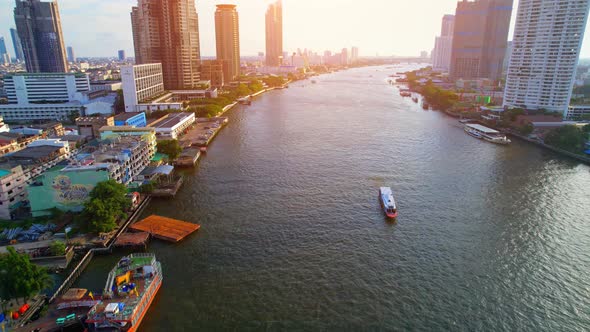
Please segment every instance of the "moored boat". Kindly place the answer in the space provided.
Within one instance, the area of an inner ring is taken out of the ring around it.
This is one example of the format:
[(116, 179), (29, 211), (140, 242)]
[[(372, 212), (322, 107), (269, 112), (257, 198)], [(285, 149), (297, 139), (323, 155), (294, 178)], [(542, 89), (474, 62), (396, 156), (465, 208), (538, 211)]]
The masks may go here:
[(379, 196), (380, 202), (385, 214), (389, 218), (395, 218), (398, 216), (398, 212), (394, 197), (393, 198), (393, 193), (390, 187), (381, 187), (379, 191)]
[(497, 144), (506, 145), (512, 142), (503, 134), (498, 131), (478, 124), (466, 123), (464, 127), (464, 131), (468, 134), (479, 139), (483, 139), (489, 142)]
[(102, 298), (88, 313), (86, 323), (91, 331), (119, 331), (132, 332), (137, 331), (140, 324), (162, 284), (163, 277), (160, 263), (156, 259), (155, 255), (150, 253), (138, 253), (123, 257), (108, 275)]

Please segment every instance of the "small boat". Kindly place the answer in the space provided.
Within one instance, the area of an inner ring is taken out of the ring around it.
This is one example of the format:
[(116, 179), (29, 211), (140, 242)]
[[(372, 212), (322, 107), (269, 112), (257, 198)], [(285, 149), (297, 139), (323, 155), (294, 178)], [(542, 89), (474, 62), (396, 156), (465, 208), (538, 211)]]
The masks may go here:
[(206, 153), (207, 152), (207, 148), (205, 147), (200, 147), (200, 152), (202, 153)]
[(512, 142), (503, 134), (498, 131), (478, 124), (466, 123), (464, 127), (464, 131), (468, 134), (479, 139), (483, 139), (487, 141), (495, 144), (506, 145)]
[(316, 84), (318, 82), (316, 80), (312, 80), (311, 82), (312, 84)]
[(388, 218), (397, 218), (398, 214), (397, 208), (394, 197), (393, 198), (393, 193), (390, 187), (381, 187), (379, 193), (380, 202), (385, 213)]

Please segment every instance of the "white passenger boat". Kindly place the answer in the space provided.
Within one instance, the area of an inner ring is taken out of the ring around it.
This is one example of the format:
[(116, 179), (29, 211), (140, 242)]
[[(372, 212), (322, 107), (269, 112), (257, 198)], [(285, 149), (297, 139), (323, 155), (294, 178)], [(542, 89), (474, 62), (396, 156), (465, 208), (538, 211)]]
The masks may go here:
[(485, 140), (492, 143), (504, 145), (511, 143), (511, 141), (503, 134), (496, 130), (477, 124), (466, 123), (464, 127), (464, 131), (468, 134), (476, 138)]

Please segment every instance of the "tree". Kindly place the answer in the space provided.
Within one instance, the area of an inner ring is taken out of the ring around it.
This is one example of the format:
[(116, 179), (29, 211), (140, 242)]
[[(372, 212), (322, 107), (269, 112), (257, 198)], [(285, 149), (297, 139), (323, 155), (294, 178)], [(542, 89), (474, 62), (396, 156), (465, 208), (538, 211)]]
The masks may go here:
[(523, 135), (527, 136), (531, 134), (534, 130), (534, 126), (530, 123), (527, 123), (527, 124), (519, 128), (519, 132)]
[(126, 186), (111, 179), (98, 183), (90, 193), (89, 198), (84, 204), (84, 208), (80, 216), (80, 220), (84, 223), (85, 228), (92, 232), (108, 232), (113, 230), (117, 225), (117, 220), (125, 215), (125, 211), (131, 207), (131, 200), (126, 196), (127, 192)]
[(249, 95), (251, 92), (249, 88), (244, 84), (242, 83), (238, 85), (238, 86), (235, 90), (236, 93), (238, 97), (241, 97)]
[(176, 160), (182, 151), (182, 149), (179, 144), (178, 140), (174, 139), (171, 140), (163, 140), (158, 142), (157, 145), (157, 151), (161, 153), (163, 153), (167, 155), (170, 161)]
[(75, 123), (76, 120), (79, 116), (80, 118), (80, 112), (76, 110), (76, 111), (71, 112), (68, 116), (68, 119), (70, 123)]
[(572, 152), (577, 153), (582, 151), (586, 138), (583, 130), (573, 125), (566, 125), (549, 131), (545, 137), (544, 141), (545, 143), (556, 147), (562, 149)]
[(52, 285), (52, 280), (45, 269), (30, 262), (29, 256), (25, 254), (20, 254), (12, 247), (7, 248), (8, 253), (4, 254), (0, 254), (0, 297), (7, 299), (13, 299), (22, 298), (27, 299)]
[(65, 254), (66, 248), (64, 242), (57, 240), (53, 242), (52, 242), (50, 246), (50, 250), (52, 255), (55, 256), (62, 256)]

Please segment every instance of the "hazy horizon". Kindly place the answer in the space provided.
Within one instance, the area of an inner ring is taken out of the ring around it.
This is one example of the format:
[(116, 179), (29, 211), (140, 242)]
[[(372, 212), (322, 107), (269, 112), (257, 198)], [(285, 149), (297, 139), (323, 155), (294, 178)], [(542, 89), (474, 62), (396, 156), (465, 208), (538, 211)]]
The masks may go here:
[[(454, 14), (457, 0), (365, 0), (361, 6), (354, 0), (283, 0), (284, 32), (284, 51), (290, 51), (307, 48), (319, 53), (328, 50), (337, 52), (344, 48), (359, 47), (361, 56), (418, 56), (421, 51), (432, 52), (435, 36), (440, 34), (441, 19), (444, 14)], [(125, 49), (127, 56), (134, 56), (130, 17), (131, 7), (137, 4), (137, 0), (58, 0), (65, 46), (73, 46), (76, 57), (115, 57), (118, 49)], [(239, 0), (227, 1), (195, 0), (199, 17), (201, 56), (215, 56), (215, 39), (214, 18), (215, 4), (230, 3), (236, 4), (240, 17), (240, 44), (242, 56), (252, 56), (265, 51), (265, 26), (264, 17), (267, 6), (272, 0)], [(0, 3), (0, 36), (4, 37), (10, 56), (15, 57), (9, 29), (15, 25), (13, 16), (14, 0)], [(587, 41), (588, 31), (587, 27), (580, 58), (590, 57), (590, 45)], [(518, 0), (515, 0), (509, 40), (511, 40)], [(401, 13), (413, 13), (408, 16)]]

